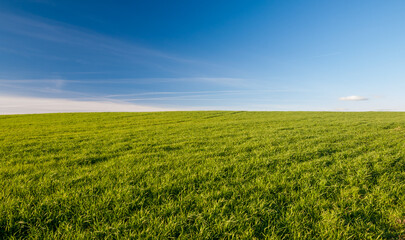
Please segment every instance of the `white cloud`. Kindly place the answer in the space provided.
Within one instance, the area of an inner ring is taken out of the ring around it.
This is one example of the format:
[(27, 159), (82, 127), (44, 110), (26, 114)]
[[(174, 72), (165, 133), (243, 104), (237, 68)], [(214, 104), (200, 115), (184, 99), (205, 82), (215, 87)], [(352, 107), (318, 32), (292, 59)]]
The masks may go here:
[(364, 101), (368, 100), (368, 98), (360, 96), (346, 96), (348, 97), (343, 97), (339, 98), (339, 100), (344, 101)]
[(164, 111), (172, 111), (176, 109), (170, 109), (146, 106), (127, 103), (123, 102), (101, 101), (85, 101), (51, 98), (36, 98), (30, 97), (8, 96), (0, 96), (0, 114), (20, 114), (43, 113), (79, 112), (141, 112)]

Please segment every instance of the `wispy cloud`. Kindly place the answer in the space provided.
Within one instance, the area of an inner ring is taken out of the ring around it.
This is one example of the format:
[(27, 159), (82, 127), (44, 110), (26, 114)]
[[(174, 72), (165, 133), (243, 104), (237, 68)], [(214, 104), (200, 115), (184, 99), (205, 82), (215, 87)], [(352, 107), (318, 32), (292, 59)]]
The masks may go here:
[[(66, 63), (72, 71), (61, 72), (51, 71), (28, 72), (24, 69), (19, 70), (13, 75), (19, 77), (25, 77), (40, 76), (44, 78), (51, 78), (57, 75), (64, 76), (68, 75), (76, 79), (85, 75), (92, 75), (91, 78), (99, 75), (103, 77), (107, 74), (111, 76), (136, 75), (164, 75), (177, 77), (137, 79), (131, 79), (138, 82), (183, 82), (206, 83), (214, 85), (244, 88), (253, 85), (252, 81), (241, 78), (219, 76), (226, 72), (223, 67), (193, 59), (186, 58), (135, 42), (112, 37), (95, 32), (91, 30), (41, 17), (26, 14), (20, 15), (8, 12), (0, 12), (0, 30), (5, 33), (7, 46), (1, 46), (0, 51), (20, 55), (27, 59), (42, 59), (62, 61)], [(3, 71), (9, 76), (13, 76), (10, 71)], [(37, 44), (24, 44), (28, 42), (40, 42)], [(41, 47), (30, 47), (31, 45)]]
[(164, 78), (144, 78), (122, 79), (118, 80), (121, 81), (132, 82), (143, 83), (141, 82), (148, 83), (172, 83), (176, 82), (183, 83), (207, 83), (215, 85), (225, 86), (232, 87), (252, 87), (252, 81), (248, 79), (229, 77), (168, 77)]
[(129, 94), (125, 94), (109, 95), (104, 97), (109, 98), (118, 98), (122, 97), (141, 96), (160, 95), (170, 95), (189, 94), (212, 94), (231, 93), (237, 93), (241, 91), (179, 91), (177, 92), (146, 92)]
[(171, 111), (176, 109), (161, 108), (149, 106), (107, 101), (82, 101), (66, 99), (48, 98), (37, 98), (13, 96), (0, 96), (0, 114), (19, 114), (42, 113), (50, 113), (73, 112), (141, 112), (164, 111)]
[(340, 101), (367, 101), (368, 99), (368, 98), (360, 96), (357, 96), (353, 95), (355, 96), (351, 96), (343, 97), (339, 98)]
[[(87, 50), (93, 50), (100, 54), (107, 54), (111, 56), (117, 56), (133, 63), (147, 65), (154, 68), (164, 69), (168, 71), (172, 71), (172, 69), (161, 62), (174, 62), (182, 64), (189, 64), (195, 61), (187, 59), (160, 51), (150, 47), (141, 45), (133, 42), (129, 42), (114, 38), (72, 25), (67, 24), (31, 15), (27, 16), (22, 16), (11, 13), (0, 13), (0, 29), (13, 34), (44, 41), (68, 45), (72, 47)], [(24, 49), (23, 54), (28, 54), (46, 57), (46, 55), (37, 50), (30, 50)], [(9, 52), (21, 52), (20, 48), (12, 49), (5, 49)], [(55, 56), (49, 55), (49, 57), (55, 58)], [(79, 61), (85, 61), (80, 59), (75, 59)]]
[(18, 79), (10, 80), (0, 79), (0, 86), (2, 87), (0, 90), (0, 94), (4, 95), (18, 92), (22, 94), (37, 95), (38, 93), (59, 94), (64, 94), (67, 96), (88, 96), (88, 94), (79, 92), (69, 91), (63, 89), (68, 82), (67, 80), (61, 79), (55, 78), (57, 79)]

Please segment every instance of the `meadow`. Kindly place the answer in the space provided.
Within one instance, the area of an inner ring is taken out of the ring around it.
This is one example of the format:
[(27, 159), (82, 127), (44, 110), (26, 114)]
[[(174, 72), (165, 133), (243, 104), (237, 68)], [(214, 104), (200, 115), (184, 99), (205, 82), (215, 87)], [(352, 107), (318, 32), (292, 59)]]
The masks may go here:
[(405, 239), (405, 113), (370, 112), (366, 113), (301, 112), (218, 112), (109, 113), (86, 113), (19, 115), (0, 115), (0, 239)]

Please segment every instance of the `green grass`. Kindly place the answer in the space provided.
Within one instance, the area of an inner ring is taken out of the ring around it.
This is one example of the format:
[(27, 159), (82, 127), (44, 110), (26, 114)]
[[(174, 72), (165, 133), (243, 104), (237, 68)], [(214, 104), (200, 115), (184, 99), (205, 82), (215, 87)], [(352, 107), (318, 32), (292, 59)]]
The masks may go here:
[(185, 239), (405, 239), (405, 113), (336, 113), (296, 112), (170, 112), (166, 113), (99, 113), (20, 115), (0, 116), (0, 239)]

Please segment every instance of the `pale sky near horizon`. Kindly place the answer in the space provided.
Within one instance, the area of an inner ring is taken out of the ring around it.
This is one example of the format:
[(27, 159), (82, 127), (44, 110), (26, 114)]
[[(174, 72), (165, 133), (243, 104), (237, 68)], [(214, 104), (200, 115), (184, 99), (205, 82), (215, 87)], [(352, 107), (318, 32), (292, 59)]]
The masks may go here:
[(90, 1), (46, 0), (2, 0), (0, 4), (0, 114), (90, 111), (236, 110), (301, 111), (405, 111), (405, 66), (405, 1), (347, 1), (263, 1)]

